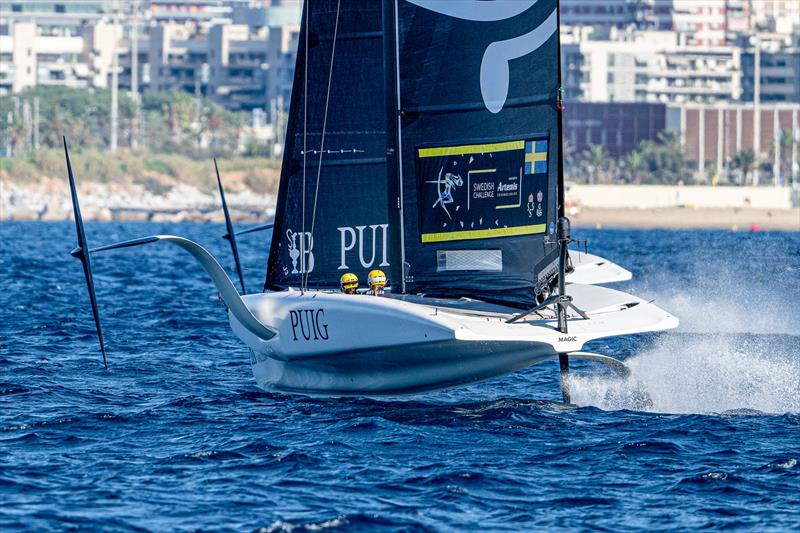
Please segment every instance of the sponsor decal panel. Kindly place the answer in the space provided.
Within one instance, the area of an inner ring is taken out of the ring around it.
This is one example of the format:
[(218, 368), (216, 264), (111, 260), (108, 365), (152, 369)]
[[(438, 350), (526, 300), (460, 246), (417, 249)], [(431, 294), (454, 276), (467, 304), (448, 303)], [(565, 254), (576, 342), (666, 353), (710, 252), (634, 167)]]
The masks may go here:
[(418, 148), (416, 155), (420, 217), (420, 242), (427, 243), (537, 234), (546, 233), (547, 198), (543, 191), (547, 190), (549, 144), (547, 138), (531, 138), (518, 140), (465, 145)]

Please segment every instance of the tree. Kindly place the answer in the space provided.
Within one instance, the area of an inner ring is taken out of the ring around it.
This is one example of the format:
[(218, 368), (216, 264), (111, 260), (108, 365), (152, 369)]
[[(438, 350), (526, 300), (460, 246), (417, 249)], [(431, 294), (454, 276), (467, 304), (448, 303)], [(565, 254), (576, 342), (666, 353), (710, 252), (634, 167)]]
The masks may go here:
[(754, 151), (749, 148), (738, 151), (732, 158), (730, 166), (734, 170), (738, 169), (740, 172), (740, 176), (739, 185), (745, 185), (747, 177), (752, 171), (755, 166), (756, 159)]
[(679, 137), (675, 133), (665, 132), (658, 135), (658, 142), (646, 140), (641, 142), (639, 146), (635, 151), (641, 160), (640, 174), (642, 183), (651, 184), (661, 184), (692, 183), (692, 174), (683, 152)]
[[(791, 130), (783, 130), (779, 132), (778, 146), (780, 150), (779, 155), (779, 174), (783, 177), (785, 183), (787, 181), (787, 177), (791, 176), (792, 168), (792, 158), (793, 134)], [(777, 180), (777, 175), (773, 178)]]
[(623, 164), (625, 179), (628, 183), (634, 183), (638, 184), (641, 183), (641, 174), (644, 169), (642, 154), (637, 150), (634, 150), (626, 155), (623, 161)]
[(590, 178), (590, 183), (597, 183), (601, 174), (606, 167), (609, 158), (607, 153), (602, 145), (591, 145), (584, 153), (584, 162)]

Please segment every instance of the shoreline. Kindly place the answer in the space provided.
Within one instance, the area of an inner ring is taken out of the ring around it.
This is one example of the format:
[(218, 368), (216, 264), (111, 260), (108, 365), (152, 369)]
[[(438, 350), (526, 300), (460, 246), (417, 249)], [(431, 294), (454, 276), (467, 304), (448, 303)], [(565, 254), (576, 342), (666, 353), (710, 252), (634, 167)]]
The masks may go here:
[(669, 207), (648, 209), (630, 208), (607, 208), (583, 207), (568, 214), (573, 226), (578, 228), (594, 227), (598, 229), (605, 227), (616, 227), (634, 229), (726, 229), (734, 231), (765, 230), (800, 231), (800, 208), (782, 209), (760, 208), (709, 208)]
[[(680, 195), (694, 201), (680, 205), (664, 205), (666, 200), (660, 197), (648, 198), (665, 187), (573, 186), (569, 196), (574, 205), (567, 204), (567, 213), (575, 227), (597, 227), (692, 229), (765, 230), (800, 231), (800, 208), (791, 206), (790, 192), (771, 188), (752, 190), (714, 190), (710, 192), (682, 187)], [(203, 190), (194, 185), (174, 183), (166, 193), (155, 194), (141, 184), (85, 182), (80, 188), (84, 219), (88, 221), (224, 222), (216, 187)], [(71, 201), (62, 179), (44, 178), (37, 182), (20, 184), (0, 179), (0, 221), (55, 221), (72, 219)], [(266, 223), (274, 216), (276, 196), (274, 192), (257, 193), (247, 187), (242, 173), (231, 172), (227, 194), (228, 204), (237, 222)], [(708, 205), (713, 200), (717, 202), (726, 201), (729, 205)], [(765, 195), (779, 195), (780, 198), (760, 198)], [(724, 198), (736, 193), (743, 198)], [(675, 195), (666, 195), (672, 203)]]
[[(627, 208), (612, 209), (583, 207), (567, 214), (574, 228), (676, 229), (724, 229), (734, 231), (756, 231), (761, 230), (800, 231), (800, 208), (786, 209), (742, 208), (663, 208), (649, 209)], [(186, 208), (170, 214), (155, 211), (150, 216), (145, 212), (131, 211), (129, 216), (84, 216), (85, 221), (100, 222), (113, 222), (224, 223), (221, 210), (216, 206), (210, 210), (206, 209)], [(260, 210), (254, 206), (247, 208), (230, 206), (237, 223), (262, 223), (272, 220), (273, 207), (262, 208), (265, 216), (256, 216), (254, 212)], [(33, 221), (56, 222), (72, 220), (71, 213), (62, 212), (65, 216), (48, 216), (40, 219), (28, 210), (27, 216), (0, 219), (0, 221), (12, 221), (29, 222)], [(97, 211), (89, 209), (89, 214), (98, 215)]]

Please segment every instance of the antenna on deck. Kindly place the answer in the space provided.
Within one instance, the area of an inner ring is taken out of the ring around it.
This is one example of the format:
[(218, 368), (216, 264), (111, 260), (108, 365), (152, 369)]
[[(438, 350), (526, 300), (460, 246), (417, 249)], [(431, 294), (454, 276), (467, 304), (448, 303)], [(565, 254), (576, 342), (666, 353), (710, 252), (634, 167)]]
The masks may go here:
[(240, 260), (234, 231), (221, 180), (216, 158), (213, 158), (218, 185), (226, 226), (226, 234), (222, 237), (229, 241), (234, 259), (236, 268), (242, 289), (242, 294), (246, 294), (246, 291), (241, 263)]
[(63, 141), (71, 195), (77, 236), (77, 247), (71, 251), (71, 255), (81, 261), (83, 267), (91, 304), (94, 319), (105, 368), (108, 369), (107, 357), (97, 303), (92, 272), (89, 249), (85, 234), (78, 198), (75, 182), (70, 160), (66, 138), (62, 137)]

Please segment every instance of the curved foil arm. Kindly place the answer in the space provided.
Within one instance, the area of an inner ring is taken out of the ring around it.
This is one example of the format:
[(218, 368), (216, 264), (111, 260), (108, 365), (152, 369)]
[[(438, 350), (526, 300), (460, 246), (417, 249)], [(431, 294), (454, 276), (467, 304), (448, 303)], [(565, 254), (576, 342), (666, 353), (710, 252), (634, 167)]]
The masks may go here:
[(131, 240), (92, 249), (91, 253), (135, 246), (156, 242), (167, 242), (180, 247), (192, 255), (209, 275), (229, 310), (247, 330), (263, 340), (268, 340), (276, 335), (275, 331), (265, 326), (256, 318), (245, 304), (228, 276), (216, 260), (208, 251), (198, 244), (186, 238), (170, 235), (156, 235), (137, 239)]

